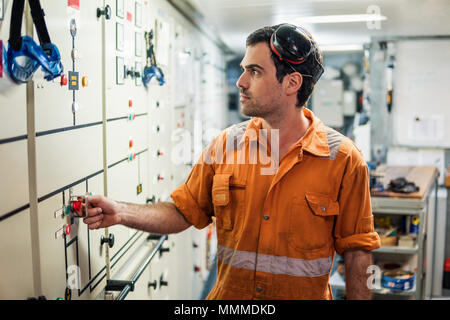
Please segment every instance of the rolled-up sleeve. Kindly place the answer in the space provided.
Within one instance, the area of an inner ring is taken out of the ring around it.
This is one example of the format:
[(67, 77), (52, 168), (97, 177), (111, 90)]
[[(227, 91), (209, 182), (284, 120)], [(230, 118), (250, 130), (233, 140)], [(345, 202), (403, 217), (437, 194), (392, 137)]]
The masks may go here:
[(373, 250), (380, 247), (380, 240), (379, 236), (374, 230), (374, 222), (371, 205), (368, 167), (356, 150), (349, 159), (341, 185), (339, 196), (339, 214), (337, 218), (334, 232), (335, 240), (335, 248), (338, 254), (342, 255), (346, 250), (350, 249)]
[[(214, 139), (205, 149), (191, 171), (186, 181), (171, 193), (171, 197), (179, 211), (183, 214), (187, 221), (197, 228), (201, 229), (209, 225), (212, 221), (212, 217), (214, 214), (214, 207), (212, 201), (212, 188), (214, 173), (214, 163), (217, 150), (223, 150), (224, 133), (222, 133)], [(219, 153), (222, 155), (223, 151)]]
[(186, 181), (172, 192), (171, 196), (178, 210), (183, 214), (187, 221), (200, 230), (212, 222), (213, 208), (211, 197), (211, 189), (213, 176), (214, 174), (211, 166), (203, 163), (197, 163), (193, 168), (189, 176)]

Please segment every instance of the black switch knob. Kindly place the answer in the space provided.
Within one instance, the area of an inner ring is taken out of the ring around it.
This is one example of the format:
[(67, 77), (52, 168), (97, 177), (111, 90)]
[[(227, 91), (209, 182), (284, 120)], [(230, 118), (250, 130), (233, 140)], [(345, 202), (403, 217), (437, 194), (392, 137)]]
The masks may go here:
[(152, 198), (147, 198), (146, 202), (147, 204), (151, 202), (151, 203), (155, 203), (156, 202), (156, 198), (153, 194)]
[(140, 76), (140, 72), (136, 70), (135, 72), (134, 70), (134, 77), (139, 78), (140, 78), (141, 74)]
[(129, 68), (131, 69), (127, 69), (126, 74), (126, 76), (129, 76), (133, 79), (135, 77), (135, 73), (133, 68)]
[(108, 238), (105, 238), (102, 234), (101, 239), (101, 245), (105, 244), (103, 243), (108, 243), (108, 245), (111, 249), (113, 247), (115, 240), (114, 234), (110, 233), (109, 234)]
[(148, 288), (153, 287), (154, 290), (158, 289), (157, 288), (157, 280), (152, 281), (154, 282), (148, 282)]
[(105, 5), (107, 6), (103, 9), (99, 8), (97, 8), (97, 16), (98, 18), (102, 16), (103, 15), (105, 15), (105, 19), (108, 20), (111, 18), (111, 7), (109, 5)]
[(160, 278), (159, 285), (160, 287), (164, 286), (168, 286), (168, 282), (163, 280), (163, 275), (161, 275)]
[(153, 234), (149, 234), (147, 238), (147, 240), (160, 240), (162, 236), (163, 235)]
[(159, 250), (160, 258), (164, 252), (169, 252), (170, 250), (170, 248), (162, 248), (162, 246)]

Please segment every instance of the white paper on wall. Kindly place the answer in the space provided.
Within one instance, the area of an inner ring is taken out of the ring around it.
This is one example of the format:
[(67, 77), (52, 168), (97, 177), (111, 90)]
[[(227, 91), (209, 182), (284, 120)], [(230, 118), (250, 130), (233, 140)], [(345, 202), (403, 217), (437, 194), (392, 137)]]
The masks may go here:
[(441, 142), (444, 138), (444, 119), (443, 115), (429, 115), (425, 116), (421, 115), (416, 115), (411, 117), (410, 118), (408, 128), (408, 139), (410, 140), (417, 141), (420, 145), (420, 142)]

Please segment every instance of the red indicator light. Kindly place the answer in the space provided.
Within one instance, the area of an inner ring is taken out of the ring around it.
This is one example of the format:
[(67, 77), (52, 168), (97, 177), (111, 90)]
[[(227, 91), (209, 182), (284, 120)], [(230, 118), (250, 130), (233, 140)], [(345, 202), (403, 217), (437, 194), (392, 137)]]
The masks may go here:
[(67, 85), (68, 81), (67, 75), (65, 74), (61, 75), (60, 83), (62, 87), (63, 86)]

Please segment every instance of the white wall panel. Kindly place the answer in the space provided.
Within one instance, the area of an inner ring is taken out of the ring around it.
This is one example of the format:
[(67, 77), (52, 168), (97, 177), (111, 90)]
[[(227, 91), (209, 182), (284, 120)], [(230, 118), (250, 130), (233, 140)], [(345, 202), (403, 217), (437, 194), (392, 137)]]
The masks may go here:
[(37, 137), (36, 144), (38, 195), (42, 196), (96, 172), (103, 169), (102, 156), (102, 125), (98, 125), (85, 128)]
[(2, 258), (0, 261), (0, 268), (2, 275), (2, 279), (0, 282), (0, 299), (18, 299), (22, 300), (34, 296), (33, 281), (33, 273), (31, 257), (31, 246), (29, 210), (25, 210), (1, 222), (0, 223), (0, 251), (2, 254)]
[(11, 143), (0, 144), (0, 154), (2, 155), (0, 158), (0, 175), (1, 179), (0, 188), (0, 216), (17, 208), (27, 204), (29, 202), (28, 189), (28, 170), (27, 147), (27, 140), (23, 140)]

